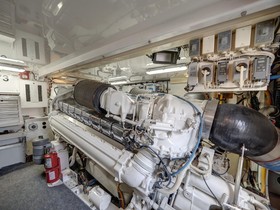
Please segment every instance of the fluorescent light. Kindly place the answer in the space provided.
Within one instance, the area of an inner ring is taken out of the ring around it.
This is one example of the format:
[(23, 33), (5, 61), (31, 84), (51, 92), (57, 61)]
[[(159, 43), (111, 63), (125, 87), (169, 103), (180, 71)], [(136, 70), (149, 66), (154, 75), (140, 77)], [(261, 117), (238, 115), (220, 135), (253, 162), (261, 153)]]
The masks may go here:
[(108, 78), (108, 81), (111, 82), (119, 80), (127, 80), (127, 76), (117, 76), (119, 77), (114, 77)]
[(25, 62), (21, 61), (22, 60), (18, 60), (2, 57), (0, 57), (0, 63), (7, 64), (17, 65), (24, 66), (26, 65)]
[(58, 9), (60, 10), (62, 8), (63, 4), (63, 2), (59, 2), (57, 5)]
[(110, 83), (112, 85), (116, 85), (127, 84), (129, 82), (125, 81), (118, 81)]
[(24, 72), (25, 70), (26, 69), (15, 67), (1, 66), (0, 64), (0, 70), (10, 71), (19, 72)]
[(146, 64), (146, 66), (151, 66), (155, 64), (153, 63), (150, 63)]
[(54, 16), (57, 16), (63, 6), (63, 2), (62, 1), (60, 2), (53, 8), (52, 12)]
[(173, 72), (183, 71), (187, 70), (187, 66), (183, 65), (179, 66), (165, 67), (150, 69), (148, 69), (146, 73), (149, 75), (158, 74)]

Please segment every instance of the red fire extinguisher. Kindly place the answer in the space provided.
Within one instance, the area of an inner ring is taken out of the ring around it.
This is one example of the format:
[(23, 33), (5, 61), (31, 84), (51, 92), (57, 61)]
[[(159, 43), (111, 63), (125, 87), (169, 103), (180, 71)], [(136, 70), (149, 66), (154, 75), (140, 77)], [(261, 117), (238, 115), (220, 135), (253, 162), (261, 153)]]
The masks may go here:
[(60, 159), (57, 154), (56, 152), (51, 152), (49, 153), (44, 155), (45, 162), (44, 166), (45, 166), (46, 179), (47, 183), (53, 183), (59, 180), (61, 175)]

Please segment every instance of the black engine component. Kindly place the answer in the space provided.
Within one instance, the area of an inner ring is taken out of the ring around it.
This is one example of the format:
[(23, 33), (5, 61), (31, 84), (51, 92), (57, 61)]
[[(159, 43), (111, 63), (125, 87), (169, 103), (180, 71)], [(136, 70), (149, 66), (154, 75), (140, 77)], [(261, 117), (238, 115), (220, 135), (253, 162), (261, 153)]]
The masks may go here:
[(274, 126), (265, 116), (258, 112), (254, 110), (240, 105), (230, 104), (223, 104), (218, 106), (215, 115), (212, 127), (210, 134), (210, 140), (215, 144), (225, 150), (235, 153), (240, 154), (242, 145), (244, 144), (247, 150), (245, 153), (246, 156), (260, 156), (269, 152), (276, 146), (278, 139), (278, 135), (276, 130)]
[(110, 87), (116, 89), (115, 87), (109, 84), (103, 83), (97, 81), (91, 80), (83, 80), (79, 82), (75, 85), (74, 92), (74, 99), (75, 99), (77, 103), (90, 109), (94, 109), (96, 111), (100, 113), (102, 113), (106, 110), (103, 110), (100, 106), (100, 98), (102, 93)]

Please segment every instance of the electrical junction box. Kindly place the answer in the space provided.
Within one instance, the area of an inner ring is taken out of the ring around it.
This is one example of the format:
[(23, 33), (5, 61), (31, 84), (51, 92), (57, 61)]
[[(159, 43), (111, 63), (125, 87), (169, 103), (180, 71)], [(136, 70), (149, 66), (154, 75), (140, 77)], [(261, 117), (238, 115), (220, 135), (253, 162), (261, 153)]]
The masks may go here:
[(232, 31), (230, 30), (226, 31), (225, 31), (218, 34), (218, 39), (217, 48), (218, 52), (224, 52), (229, 51), (231, 50), (232, 36)]
[(228, 61), (222, 61), (218, 62), (217, 66), (216, 79), (217, 84), (225, 83), (228, 79)]
[(244, 27), (236, 29), (235, 40), (235, 48), (241, 48), (248, 47), (250, 46), (251, 38), (251, 34), (252, 26), (247, 26), (245, 27)]
[(202, 54), (207, 54), (214, 53), (215, 39), (215, 35), (211, 35), (211, 36), (204, 37), (203, 40)]
[(270, 58), (266, 56), (262, 56), (260, 57), (255, 57), (254, 61), (253, 62), (253, 80), (261, 80), (268, 79), (269, 73), (270, 75), (269, 69), (270, 71)]
[(247, 59), (237, 59), (233, 61), (233, 81), (235, 81), (239, 82), (240, 80), (241, 69), (243, 66), (243, 81), (244, 81), (248, 78), (249, 64), (249, 60)]
[(191, 86), (196, 86), (198, 83), (198, 63), (196, 62), (192, 63), (191, 63), (188, 68), (188, 85)]
[(46, 82), (42, 82), (26, 80), (20, 80), (20, 95), (22, 108), (34, 108), (47, 107), (48, 105), (47, 93), (47, 89), (48, 87)]
[(192, 57), (200, 56), (200, 39), (193, 39), (195, 40), (191, 40), (189, 44), (189, 56)]
[(204, 63), (200, 63), (199, 78), (199, 83), (204, 84), (204, 82), (212, 82), (213, 80), (213, 74), (214, 64), (212, 63), (202, 62)]
[(255, 35), (255, 46), (257, 46), (270, 43), (273, 41), (274, 35), (275, 26), (274, 25), (274, 20), (272, 19), (273, 20), (269, 20), (256, 24)]

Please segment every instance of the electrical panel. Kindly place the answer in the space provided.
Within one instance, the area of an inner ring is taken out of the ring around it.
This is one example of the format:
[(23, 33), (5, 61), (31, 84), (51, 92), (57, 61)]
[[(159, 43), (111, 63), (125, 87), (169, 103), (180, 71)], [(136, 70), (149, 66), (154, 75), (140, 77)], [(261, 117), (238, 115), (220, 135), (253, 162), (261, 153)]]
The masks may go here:
[(191, 40), (189, 44), (189, 56), (191, 57), (200, 56), (200, 39), (193, 39), (195, 40)]
[[(254, 26), (251, 25), (240, 28), (224, 31), (214, 35), (203, 37), (201, 43), (199, 38), (189, 41), (189, 54), (192, 61), (189, 65), (188, 72), (188, 78), (187, 85), (185, 89), (190, 92), (225, 92), (248, 91), (261, 91), (266, 90), (270, 80), (270, 67), (272, 64), (274, 58), (275, 44), (273, 41), (275, 26), (274, 27), (275, 22), (273, 19), (258, 23)], [(255, 34), (255, 47), (251, 49), (251, 39)], [(232, 40), (234, 35), (236, 40)], [(231, 46), (233, 42), (235, 46)], [(202, 49), (202, 53), (200, 53), (200, 49)]]
[(46, 82), (30, 81), (24, 80), (20, 80), (20, 92), (21, 102), (22, 108), (35, 108), (46, 107), (48, 106), (47, 91), (47, 84)]
[(270, 68), (271, 58), (267, 56), (263, 56), (259, 56), (239, 58), (228, 60), (224, 60), (217, 62), (194, 62), (189, 65), (189, 75), (188, 79), (187, 86), (188, 91), (197, 92), (222, 92), (243, 91), (262, 90), (266, 90), (269, 81), (270, 75)]
[(242, 84), (248, 77), (249, 60), (247, 59), (237, 59), (233, 61), (233, 72), (232, 70), (233, 76), (233, 82), (238, 82), (236, 83)]
[(253, 66), (253, 80), (262, 80), (266, 78), (270, 75), (270, 58), (266, 56), (260, 56), (255, 58), (254, 57)]
[(251, 42), (251, 34), (252, 26), (248, 26), (244, 27), (236, 29), (235, 40), (235, 48), (240, 48), (249, 47)]
[(200, 83), (203, 83), (201, 84), (207, 85), (207, 84), (212, 82), (213, 80), (213, 76), (214, 64), (209, 62), (201, 62), (199, 66), (199, 79)]
[(224, 83), (228, 80), (228, 61), (221, 61), (217, 63), (216, 81), (216, 82), (218, 85)]
[(218, 39), (217, 48), (218, 52), (221, 52), (230, 51), (231, 47), (232, 39), (232, 31), (230, 30), (226, 31), (225, 31), (218, 34)]
[(215, 35), (211, 35), (211, 36), (204, 37), (203, 39), (202, 54), (209, 54), (214, 53), (214, 48), (215, 44), (214, 46), (215, 40)]
[(195, 63), (191, 63), (189, 66), (188, 71), (188, 85), (191, 87), (193, 87), (197, 85), (198, 83), (198, 64), (197, 62), (193, 62)]
[(273, 41), (274, 35), (274, 20), (269, 20), (256, 24), (255, 33), (255, 46), (263, 45), (264, 44), (271, 43)]

